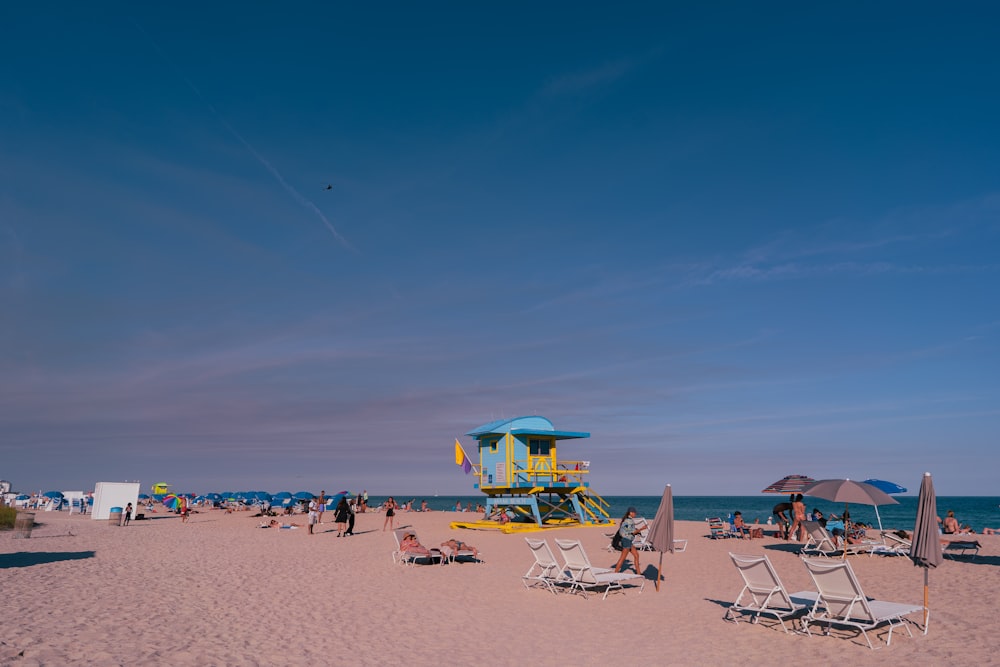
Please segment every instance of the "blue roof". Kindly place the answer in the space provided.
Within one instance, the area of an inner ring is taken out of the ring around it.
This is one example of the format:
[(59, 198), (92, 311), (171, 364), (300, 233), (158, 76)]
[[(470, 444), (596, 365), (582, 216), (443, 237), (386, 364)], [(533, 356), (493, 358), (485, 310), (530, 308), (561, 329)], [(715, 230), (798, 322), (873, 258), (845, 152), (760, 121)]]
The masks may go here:
[(465, 434), (479, 439), (483, 436), (490, 435), (500, 435), (508, 433), (516, 435), (536, 435), (553, 436), (558, 439), (590, 438), (590, 432), (557, 431), (549, 420), (540, 416), (524, 416), (511, 419), (498, 420), (483, 425)]

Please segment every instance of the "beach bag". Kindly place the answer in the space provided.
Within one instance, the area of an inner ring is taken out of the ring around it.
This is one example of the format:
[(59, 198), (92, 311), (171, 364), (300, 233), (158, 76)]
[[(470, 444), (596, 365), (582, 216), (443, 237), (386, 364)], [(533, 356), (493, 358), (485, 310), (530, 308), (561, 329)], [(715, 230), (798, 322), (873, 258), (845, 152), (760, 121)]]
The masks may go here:
[(611, 545), (614, 550), (618, 551), (622, 551), (622, 538), (620, 532), (616, 531), (612, 540)]

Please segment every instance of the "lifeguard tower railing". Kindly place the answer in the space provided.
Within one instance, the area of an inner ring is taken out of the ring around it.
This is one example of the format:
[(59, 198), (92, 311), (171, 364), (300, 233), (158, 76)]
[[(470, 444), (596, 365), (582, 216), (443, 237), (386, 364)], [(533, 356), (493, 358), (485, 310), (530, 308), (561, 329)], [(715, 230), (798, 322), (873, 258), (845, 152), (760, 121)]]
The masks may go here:
[(607, 502), (589, 489), (589, 483), (584, 479), (589, 473), (589, 461), (558, 461), (553, 468), (551, 458), (512, 459), (509, 481), (502, 481), (506, 476), (497, 475), (492, 482), (479, 465), (473, 465), (473, 473), (480, 477), (479, 489), (487, 494), (487, 513), (498, 507), (507, 507), (524, 516), (533, 520), (539, 525), (569, 520), (574, 520), (583, 523), (604, 523), (610, 520)]

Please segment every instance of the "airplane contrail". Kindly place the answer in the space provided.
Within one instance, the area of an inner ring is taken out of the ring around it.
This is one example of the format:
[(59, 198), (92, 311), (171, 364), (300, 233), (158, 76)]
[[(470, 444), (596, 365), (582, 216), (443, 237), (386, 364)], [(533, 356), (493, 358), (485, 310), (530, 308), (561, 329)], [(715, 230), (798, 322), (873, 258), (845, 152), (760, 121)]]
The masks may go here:
[(316, 205), (287, 182), (279, 171), (244, 138), (207, 99), (197, 86), (186, 76), (179, 69), (159, 46), (137, 21), (133, 21), (137, 28), (164, 60), (174, 71), (177, 76), (187, 84), (217, 119), (251, 154), (275, 179), (284, 190), (300, 205), (314, 212), (341, 245), (355, 253), (360, 253), (336, 228)]

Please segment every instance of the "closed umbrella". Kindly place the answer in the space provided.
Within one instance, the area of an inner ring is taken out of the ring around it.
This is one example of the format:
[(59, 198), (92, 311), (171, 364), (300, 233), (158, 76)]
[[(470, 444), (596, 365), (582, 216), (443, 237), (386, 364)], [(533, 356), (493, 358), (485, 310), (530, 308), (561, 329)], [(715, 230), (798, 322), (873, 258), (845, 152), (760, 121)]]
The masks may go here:
[(928, 471), (922, 478), (918, 499), (918, 505), (916, 519), (911, 542), (910, 557), (916, 566), (924, 568), (924, 635), (927, 631), (927, 623), (929, 611), (929, 570), (938, 566), (942, 561), (942, 550), (937, 528), (937, 520), (936, 497), (931, 476)]
[(659, 591), (662, 568), (663, 553), (669, 550), (672, 554), (674, 550), (674, 515), (671, 485), (667, 484), (664, 491), (656, 514), (647, 534), (647, 541), (660, 555), (655, 585), (657, 592)]
[(792, 474), (794, 475), (788, 475), (777, 481), (771, 484), (762, 491), (762, 493), (785, 494), (802, 493), (804, 488), (816, 481), (812, 478), (804, 475)]

